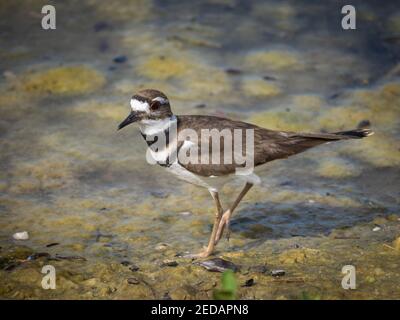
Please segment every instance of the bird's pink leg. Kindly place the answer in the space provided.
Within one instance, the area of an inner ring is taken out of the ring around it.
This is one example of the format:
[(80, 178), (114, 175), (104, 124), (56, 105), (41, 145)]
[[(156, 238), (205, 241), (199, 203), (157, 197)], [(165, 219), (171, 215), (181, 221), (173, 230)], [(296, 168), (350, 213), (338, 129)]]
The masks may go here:
[(254, 185), (250, 183), (246, 183), (246, 184), (231, 207), (231, 208), (226, 211), (222, 216), (219, 223), (217, 231), (215, 240), (215, 244), (217, 244), (221, 238), (226, 225), (227, 231), (227, 239), (229, 240), (230, 233), (229, 226), (230, 219), (232, 215), (232, 214), (240, 202), (247, 193), (251, 188)]
[(214, 191), (210, 191), (212, 197), (213, 197), (216, 207), (217, 211), (215, 215), (213, 228), (212, 231), (209, 241), (208, 246), (201, 252), (197, 254), (192, 254), (184, 256), (184, 257), (191, 258), (203, 258), (207, 257), (211, 255), (214, 249), (216, 242), (217, 230), (221, 220), (223, 210), (220, 202), (218, 192)]

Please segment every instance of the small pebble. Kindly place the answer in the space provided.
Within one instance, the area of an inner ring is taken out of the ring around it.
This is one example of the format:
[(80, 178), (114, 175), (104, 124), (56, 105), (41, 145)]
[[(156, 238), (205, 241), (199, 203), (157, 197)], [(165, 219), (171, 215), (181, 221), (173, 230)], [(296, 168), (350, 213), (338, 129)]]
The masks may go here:
[(156, 244), (155, 250), (159, 251), (167, 249), (169, 246), (169, 245), (165, 243), (161, 243), (157, 245)]
[(365, 128), (369, 128), (371, 126), (371, 122), (370, 121), (366, 119), (367, 120), (363, 120), (358, 123), (357, 128), (361, 129)]
[(60, 244), (56, 242), (48, 244), (47, 243), (46, 247), (52, 247)]
[(166, 192), (158, 191), (152, 191), (150, 194), (156, 198), (158, 198), (163, 199), (168, 197), (168, 194)]
[(165, 292), (162, 298), (162, 300), (172, 300), (171, 295), (170, 297), (169, 292)]
[(229, 68), (224, 71), (227, 73), (233, 75), (238, 75), (242, 73), (242, 70), (233, 68)]
[(106, 22), (102, 21), (98, 22), (94, 25), (94, 31), (97, 32), (99, 32), (107, 29), (111, 26)]
[(285, 275), (285, 271), (283, 270), (272, 270), (271, 272), (271, 276), (276, 277), (284, 276)]
[(3, 72), (3, 76), (8, 80), (12, 80), (16, 79), (16, 75), (11, 71), (6, 70), (6, 71)]
[(133, 272), (138, 271), (140, 269), (137, 265), (133, 264), (131, 266), (130, 264), (129, 270)]
[(27, 231), (22, 231), (24, 232), (18, 232), (13, 235), (13, 238), (16, 240), (27, 240), (29, 239), (29, 235)]
[(118, 56), (113, 59), (113, 62), (118, 63), (125, 63), (127, 61), (127, 57), (123, 55), (119, 56)]
[(340, 93), (334, 93), (336, 94), (332, 94), (329, 98), (330, 99), (335, 99), (339, 97), (340, 95)]
[(188, 216), (192, 214), (190, 211), (186, 211), (178, 213), (182, 216)]
[(140, 283), (140, 282), (137, 278), (133, 277), (131, 277), (127, 279), (128, 284), (136, 285)]
[(274, 77), (266, 75), (266, 76), (263, 77), (264, 80), (270, 81), (274, 81), (278, 80)]
[(242, 287), (250, 287), (254, 285), (254, 279), (253, 278), (246, 280), (246, 281)]
[(371, 230), (375, 232), (377, 231), (380, 231), (382, 229), (378, 226), (375, 227)]
[(170, 267), (174, 267), (178, 266), (178, 265), (177, 261), (173, 260), (165, 260), (161, 263), (161, 267), (166, 267), (166, 266)]

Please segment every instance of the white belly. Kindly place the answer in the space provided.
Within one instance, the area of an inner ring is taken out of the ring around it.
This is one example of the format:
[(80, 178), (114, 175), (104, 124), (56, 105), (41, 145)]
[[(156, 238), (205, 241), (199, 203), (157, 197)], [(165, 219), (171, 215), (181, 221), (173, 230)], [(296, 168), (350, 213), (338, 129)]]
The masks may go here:
[(254, 173), (246, 175), (239, 175), (233, 174), (222, 176), (217, 176), (205, 177), (197, 175), (189, 171), (182, 166), (178, 163), (173, 163), (171, 166), (166, 168), (169, 172), (175, 175), (180, 179), (189, 183), (202, 187), (207, 188), (209, 191), (218, 192), (225, 184), (234, 180), (237, 180), (254, 184), (260, 184), (260, 178)]

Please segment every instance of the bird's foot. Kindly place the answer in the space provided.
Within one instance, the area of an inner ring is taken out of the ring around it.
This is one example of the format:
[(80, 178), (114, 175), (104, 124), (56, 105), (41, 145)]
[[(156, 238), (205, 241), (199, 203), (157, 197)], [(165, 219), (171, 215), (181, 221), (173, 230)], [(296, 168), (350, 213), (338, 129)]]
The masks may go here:
[(188, 254), (182, 255), (182, 258), (193, 259), (197, 259), (206, 258), (211, 255), (211, 251), (210, 253), (206, 248), (204, 250), (198, 253), (194, 254)]

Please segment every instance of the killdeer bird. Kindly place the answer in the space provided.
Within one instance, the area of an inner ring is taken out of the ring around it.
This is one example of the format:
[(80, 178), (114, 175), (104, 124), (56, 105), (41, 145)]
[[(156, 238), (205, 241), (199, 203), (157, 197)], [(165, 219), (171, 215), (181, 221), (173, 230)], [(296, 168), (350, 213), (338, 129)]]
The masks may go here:
[[(247, 123), (214, 116), (192, 115), (177, 116), (172, 113), (169, 100), (166, 95), (157, 90), (145, 89), (132, 96), (130, 103), (131, 109), (130, 115), (117, 127), (120, 129), (134, 122), (139, 122), (141, 134), (147, 143), (149, 159), (186, 182), (208, 189), (215, 203), (216, 209), (213, 228), (207, 247), (200, 254), (188, 255), (193, 258), (208, 257), (213, 251), (215, 246), (220, 240), (225, 228), (229, 238), (229, 222), (234, 211), (240, 202), (253, 185), (258, 184), (261, 180), (252, 169), (273, 160), (286, 158), (318, 145), (334, 141), (362, 138), (374, 134), (370, 129), (360, 129), (331, 133), (303, 133), (276, 131), (263, 128)], [(220, 201), (218, 192), (223, 184), (231, 178), (243, 179), (244, 187), (228, 210), (224, 212)], [(251, 160), (251, 167), (242, 158), (248, 156)], [(216, 140), (212, 134), (204, 135), (204, 131), (217, 133)], [(229, 158), (232, 153), (226, 152), (233, 149), (233, 156)], [(239, 152), (235, 149), (239, 146)]]

